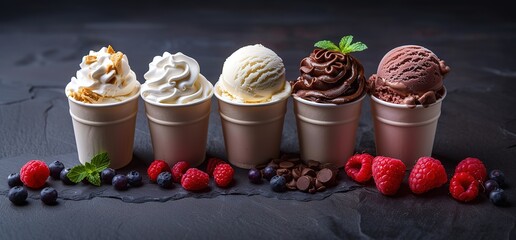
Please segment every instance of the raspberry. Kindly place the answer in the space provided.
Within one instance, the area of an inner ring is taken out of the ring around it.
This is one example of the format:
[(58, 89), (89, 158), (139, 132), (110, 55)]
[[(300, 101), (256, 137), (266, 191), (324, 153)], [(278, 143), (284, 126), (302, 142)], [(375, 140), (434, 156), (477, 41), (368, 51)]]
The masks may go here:
[(398, 190), (400, 186), (404, 176), (406, 168), (405, 164), (400, 160), (392, 158), (380, 156), (378, 156), (373, 159), (372, 168), (372, 173), (376, 186), (381, 193), (385, 195), (394, 195)]
[(486, 168), (482, 162), (482, 161), (476, 158), (469, 157), (464, 159), (459, 163), (455, 169), (455, 174), (461, 172), (466, 172), (468, 173), (481, 183), (482, 183), (486, 180), (487, 176), (487, 172)]
[(22, 167), (20, 171), (20, 177), (22, 182), (28, 187), (36, 189), (43, 187), (45, 184), (47, 179), (50, 175), (50, 171), (46, 163), (40, 160), (31, 160)]
[(453, 198), (459, 201), (466, 202), (470, 201), (476, 198), (478, 194), (478, 190), (479, 182), (473, 176), (468, 173), (464, 172), (459, 172), (454, 175), (450, 181), (449, 190)]
[(228, 164), (224, 163), (222, 164), (218, 164), (215, 168), (213, 172), (214, 179), (217, 186), (222, 187), (226, 187), (230, 184), (233, 179), (234, 173), (234, 169)]
[(152, 164), (148, 167), (147, 172), (149, 178), (152, 182), (156, 182), (158, 175), (162, 172), (170, 172), (170, 168), (168, 164), (162, 160), (156, 160), (151, 163)]
[(372, 176), (372, 161), (374, 157), (366, 153), (361, 154), (356, 154), (349, 158), (345, 166), (345, 171), (349, 177), (350, 177), (355, 181), (360, 183), (364, 183), (370, 180)]
[(171, 170), (173, 178), (173, 181), (179, 183), (181, 182), (181, 179), (183, 175), (190, 167), (189, 163), (184, 161), (180, 161), (175, 164), (174, 165)]
[(441, 186), (447, 182), (447, 177), (446, 172), (443, 166), (439, 160), (429, 157), (422, 157), (418, 159), (409, 176), (409, 186), (413, 193), (418, 194), (424, 193), (432, 189), (437, 188)]
[(216, 158), (210, 158), (209, 157), (208, 162), (206, 169), (206, 172), (211, 176), (213, 176), (213, 172), (215, 168), (218, 164), (225, 163), (222, 159)]
[(198, 191), (207, 188), (209, 183), (209, 175), (206, 173), (196, 168), (191, 168), (186, 171), (186, 172), (182, 177), (181, 182), (181, 186), (182, 184), (183, 188), (189, 191)]

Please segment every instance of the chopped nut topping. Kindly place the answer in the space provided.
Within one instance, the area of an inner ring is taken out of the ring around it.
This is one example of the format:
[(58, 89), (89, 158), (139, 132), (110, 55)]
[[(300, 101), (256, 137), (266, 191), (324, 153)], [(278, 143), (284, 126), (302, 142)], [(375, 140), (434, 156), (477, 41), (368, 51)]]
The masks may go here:
[(110, 44), (107, 49), (107, 53), (112, 54), (116, 53), (115, 52), (115, 51)]
[(97, 57), (96, 56), (88, 55), (87, 54), (85, 61), (86, 65), (87, 63), (88, 65), (93, 63), (97, 61)]
[(118, 52), (116, 53), (111, 55), (110, 58), (113, 63), (116, 73), (119, 74), (122, 72), (122, 62), (123, 54), (122, 52)]
[(76, 92), (71, 92), (70, 96), (76, 100), (81, 102), (88, 103), (94, 103), (99, 101), (102, 97), (101, 95), (91, 91), (90, 89), (85, 88), (81, 88)]

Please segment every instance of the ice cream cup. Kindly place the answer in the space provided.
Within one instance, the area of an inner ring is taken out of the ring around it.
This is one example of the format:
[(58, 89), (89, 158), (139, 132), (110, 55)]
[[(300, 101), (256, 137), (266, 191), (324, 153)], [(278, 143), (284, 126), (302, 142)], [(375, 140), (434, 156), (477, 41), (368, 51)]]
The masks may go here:
[[(211, 99), (213, 95), (213, 90), (206, 98), (192, 103), (182, 104), (172, 104), (160, 103), (153, 101), (148, 101), (142, 96), (145, 101), (145, 108), (149, 126), (154, 155), (154, 159), (158, 159), (163, 160), (171, 166), (177, 162), (182, 161), (186, 161), (193, 167), (200, 165), (205, 158), (210, 111), (211, 107)], [(208, 82), (204, 76), (199, 75), (204, 81)]]
[(402, 160), (408, 169), (412, 168), (416, 161), (423, 156), (431, 156), (438, 120), (440, 116), (442, 102), (446, 95), (446, 90), (442, 97), (432, 104), (426, 107), (419, 105), (411, 109), (407, 105), (390, 103), (371, 96), (372, 115), (374, 120), (376, 151), (377, 155), (392, 157)]
[(83, 164), (90, 162), (92, 157), (101, 152), (107, 152), (110, 159), (110, 167), (116, 169), (121, 168), (130, 163), (132, 159), (136, 118), (138, 106), (138, 92), (132, 96), (120, 102), (101, 104), (89, 104), (78, 101), (68, 96), (68, 99), (78, 153), (80, 162)]
[(314, 160), (324, 163), (330, 163), (336, 166), (343, 166), (349, 157), (353, 155), (355, 148), (356, 131), (358, 126), (361, 110), (362, 102), (365, 95), (355, 101), (339, 105), (335, 104), (319, 103), (306, 100), (294, 95), (294, 111), (296, 119), (299, 143), (301, 159), (305, 161)]
[(240, 168), (249, 169), (261, 164), (267, 163), (270, 159), (279, 157), (281, 140), (288, 95), (284, 98), (276, 101), (271, 102), (251, 104), (231, 102), (223, 98), (218, 91), (218, 82), (214, 88), (215, 95), (218, 99), (219, 108), (219, 112), (221, 119), (226, 151), (229, 162)]

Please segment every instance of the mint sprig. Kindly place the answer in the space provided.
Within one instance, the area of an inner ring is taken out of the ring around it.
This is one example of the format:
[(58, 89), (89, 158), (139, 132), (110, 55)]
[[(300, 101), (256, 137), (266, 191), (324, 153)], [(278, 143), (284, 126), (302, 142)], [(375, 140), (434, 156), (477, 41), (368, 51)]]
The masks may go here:
[(110, 161), (107, 152), (103, 152), (94, 156), (90, 162), (87, 162), (83, 165), (78, 165), (73, 167), (67, 175), (70, 180), (75, 183), (78, 183), (85, 179), (86, 179), (92, 184), (96, 186), (101, 186), (100, 176), (100, 172), (109, 167)]
[(358, 42), (352, 43), (353, 39), (353, 35), (349, 35), (341, 38), (341, 39), (338, 46), (332, 42), (328, 40), (324, 40), (316, 42), (314, 46), (319, 48), (328, 50), (337, 51), (342, 53), (345, 54), (362, 51), (368, 48), (366, 45), (361, 42)]

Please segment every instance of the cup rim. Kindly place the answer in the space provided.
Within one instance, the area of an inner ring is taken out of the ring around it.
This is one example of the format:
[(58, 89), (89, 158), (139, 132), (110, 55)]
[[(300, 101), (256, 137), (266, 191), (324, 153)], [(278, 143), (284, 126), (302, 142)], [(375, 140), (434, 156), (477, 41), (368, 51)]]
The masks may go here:
[(139, 97), (140, 96), (141, 82), (140, 84), (137, 80), (138, 85), (138, 89), (136, 93), (133, 95), (123, 100), (118, 102), (106, 103), (96, 103), (94, 104), (81, 102), (67, 95), (67, 97), (68, 99), (76, 104), (87, 107), (99, 108), (106, 107), (110, 107), (115, 106), (122, 105), (135, 99)]
[(209, 81), (207, 79), (204, 75), (200, 74), (199, 74), (205, 82), (206, 81), (211, 87), (211, 92), (209, 95), (204, 98), (198, 99), (191, 102), (185, 104), (171, 103), (163, 103), (151, 101), (148, 101), (144, 96), (143, 98), (142, 93), (141, 90), (139, 94), (141, 97), (145, 102), (155, 106), (166, 107), (183, 107), (197, 105), (203, 103), (212, 98), (212, 97), (214, 93), (214, 88), (213, 84)]
[[(288, 99), (290, 96), (290, 94), (287, 95), (283, 98), (272, 101), (261, 103), (246, 103), (232, 102), (221, 96), (217, 91), (219, 82), (217, 82), (214, 86), (213, 90), (214, 94), (217, 98), (219, 100), (225, 103), (232, 105), (238, 106), (242, 106), (251, 107), (256, 106), (256, 107), (273, 105), (281, 102)], [(287, 81), (285, 84), (289, 84)]]
[(440, 97), (442, 98), (437, 99), (436, 102), (425, 106), (420, 104), (419, 104), (414, 107), (409, 107), (409, 105), (405, 104), (399, 104), (388, 102), (378, 98), (371, 94), (372, 95), (369, 95), (374, 102), (390, 107), (395, 108), (401, 108), (405, 109), (408, 108), (412, 109), (417, 108), (428, 108), (441, 103), (447, 95), (447, 90), (444, 86), (443, 88), (444, 90), (444, 94)]
[(327, 103), (320, 103), (311, 101), (292, 94), (292, 96), (295, 100), (305, 104), (308, 105), (319, 107), (323, 107), (328, 108), (343, 106), (348, 106), (353, 105), (359, 103), (364, 99), (367, 94), (363, 93), (362, 96), (357, 99), (353, 100), (353, 101), (341, 104)]

